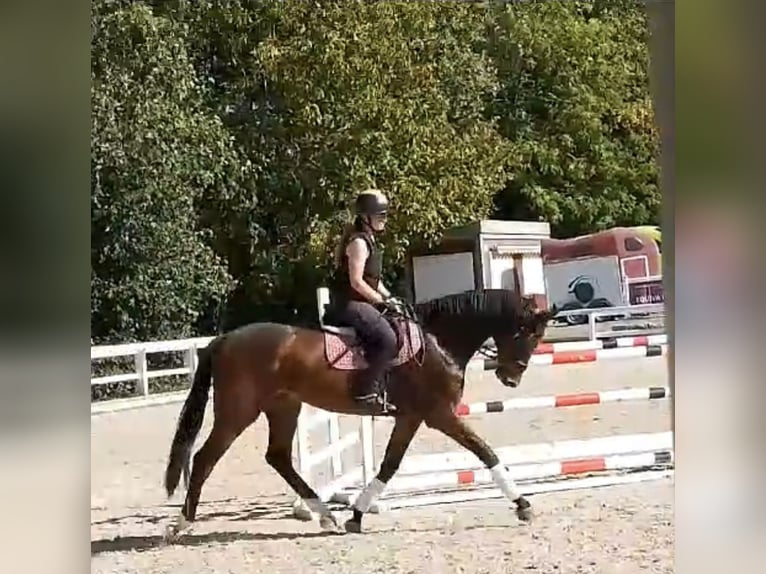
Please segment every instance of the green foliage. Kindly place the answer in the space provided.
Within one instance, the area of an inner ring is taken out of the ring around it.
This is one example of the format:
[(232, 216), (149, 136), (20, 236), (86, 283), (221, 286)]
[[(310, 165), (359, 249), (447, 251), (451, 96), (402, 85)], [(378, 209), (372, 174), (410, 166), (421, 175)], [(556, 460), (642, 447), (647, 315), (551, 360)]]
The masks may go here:
[[(218, 3), (203, 2), (192, 12), (188, 8), (183, 17), (196, 31), (198, 53), (204, 54), (197, 67), (210, 75), (216, 106), (257, 172), (254, 190), (234, 200), (242, 220), (241, 229), (257, 229), (259, 233), (228, 252), (237, 260), (244, 305), (268, 299), (299, 314), (315, 312), (314, 289), (326, 277), (333, 246), (348, 215), (342, 207), (361, 189), (373, 185), (386, 190), (394, 206), (385, 245), (390, 270), (399, 268), (412, 241), (435, 241), (445, 228), (489, 215), (493, 196), (506, 177), (504, 166), (509, 148), (484, 110), (498, 88), (495, 70), (482, 49), (485, 40), (486, 10), (479, 6), (419, 3), (315, 2), (234, 2), (222, 9)], [(263, 311), (273, 317), (279, 310), (272, 307)]]
[(613, 225), (655, 223), (659, 204), (655, 156), (658, 151), (648, 90), (644, 15), (632, 2), (618, 1), (493, 4), (418, 2), (198, 0), (139, 2), (97, 0), (93, 5), (92, 264), (92, 325), (96, 338), (120, 340), (179, 336), (212, 329), (200, 323), (234, 279), (227, 326), (260, 319), (291, 321), (315, 315), (315, 288), (327, 279), (332, 251), (348, 215), (344, 207), (363, 187), (378, 186), (390, 196), (393, 209), (384, 241), (389, 284), (396, 282), (409, 248), (436, 240), (446, 228), (490, 216), (549, 220), (558, 234), (578, 234)]
[(509, 218), (539, 218), (549, 221), (560, 236), (568, 236), (616, 226), (658, 221), (660, 200), (656, 159), (658, 147), (648, 83), (648, 58), (645, 15), (639, 4), (626, 2), (549, 2), (518, 5), (512, 3), (499, 10), (491, 38), (492, 50), (504, 88), (495, 108), (504, 135), (516, 143), (511, 164), (512, 177), (497, 201), (502, 214)]
[(186, 52), (183, 27), (167, 19), (155, 17), (147, 6), (138, 3), (94, 16), (92, 47), (92, 136), (91, 141), (92, 211), (91, 246), (92, 338), (96, 340), (129, 340), (192, 335), (196, 321), (212, 296), (222, 292), (228, 281), (224, 264), (206, 243), (206, 233), (198, 224), (197, 204), (224, 192), (239, 167), (229, 137), (218, 118), (207, 112), (201, 104), (200, 86)]

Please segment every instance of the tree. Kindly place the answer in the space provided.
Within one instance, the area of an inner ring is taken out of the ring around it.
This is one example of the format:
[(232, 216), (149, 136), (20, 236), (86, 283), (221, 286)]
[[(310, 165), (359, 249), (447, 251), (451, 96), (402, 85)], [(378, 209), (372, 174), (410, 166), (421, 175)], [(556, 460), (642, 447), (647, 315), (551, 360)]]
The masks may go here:
[(290, 321), (316, 316), (314, 288), (327, 280), (334, 243), (349, 215), (344, 208), (359, 190), (372, 185), (386, 190), (394, 205), (384, 243), (388, 285), (397, 283), (407, 250), (437, 240), (446, 228), (487, 217), (549, 220), (558, 236), (584, 233), (614, 225), (658, 222), (657, 145), (647, 84), (646, 27), (642, 10), (627, 0), (597, 0), (593, 2), (457, 3), (267, 0), (260, 1), (98, 0), (93, 4), (92, 75), (92, 332), (97, 339), (141, 339), (209, 332), (212, 311), (232, 280), (235, 284), (224, 329), (255, 320)]
[(646, 20), (642, 7), (628, 2), (566, 3), (564, 2), (509, 4), (495, 10), (495, 24), (490, 36), (491, 49), (503, 87), (494, 107), (502, 134), (514, 143), (510, 169), (512, 174), (496, 201), (501, 217), (548, 220), (555, 234), (570, 236), (618, 225), (658, 223), (660, 202), (657, 178), (658, 139), (654, 124), (648, 81), (648, 65)]
[(493, 195), (506, 179), (504, 168), (509, 148), (484, 110), (497, 89), (496, 73), (484, 50), (487, 11), (482, 6), (429, 3), (400, 3), (271, 1), (258, 3), (231, 2), (223, 10), (218, 3), (203, 2), (182, 12), (184, 20), (196, 30), (197, 69), (211, 80), (216, 107), (256, 171), (255, 197), (249, 194), (232, 200), (249, 219), (240, 229), (257, 231), (251, 243), (229, 241), (229, 258), (237, 261), (241, 303), (252, 311), (247, 320), (257, 319), (256, 302), (270, 302), (260, 311), (271, 318), (291, 319), (299, 313), (315, 315), (314, 289), (326, 278), (332, 249), (347, 216), (342, 208), (360, 190), (373, 184), (389, 193), (394, 206), (385, 243), (388, 269), (397, 269), (411, 244), (436, 240), (445, 228), (489, 215)]
[(228, 283), (224, 260), (214, 254), (209, 236), (198, 223), (203, 201), (210, 205), (222, 202), (240, 177), (239, 163), (229, 135), (215, 115), (208, 112), (202, 104), (202, 89), (185, 48), (184, 28), (173, 21), (154, 15), (150, 8), (140, 3), (125, 4), (102, 2), (93, 9), (92, 76), (91, 196), (92, 214), (91, 241), (92, 336), (97, 342), (173, 338), (193, 334), (200, 315), (211, 303), (211, 299), (222, 294)]

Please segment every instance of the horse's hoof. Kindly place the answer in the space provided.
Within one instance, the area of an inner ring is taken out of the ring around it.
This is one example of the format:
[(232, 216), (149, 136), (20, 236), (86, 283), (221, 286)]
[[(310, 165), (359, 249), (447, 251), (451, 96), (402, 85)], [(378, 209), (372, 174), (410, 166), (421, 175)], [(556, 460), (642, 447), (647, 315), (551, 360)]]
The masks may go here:
[(524, 522), (530, 522), (534, 515), (532, 507), (530, 503), (526, 499), (522, 499), (517, 502), (516, 511), (517, 517)]
[(173, 525), (166, 525), (163, 537), (163, 542), (166, 544), (171, 544), (177, 541), (179, 537), (179, 532), (177, 528)]
[(292, 517), (300, 521), (306, 522), (310, 522), (315, 519), (315, 515), (304, 500), (299, 498), (293, 502), (292, 509)]
[(529, 522), (534, 518), (534, 514), (531, 508), (517, 508), (516, 513), (519, 519), (524, 522)]
[(352, 519), (350, 519), (345, 522), (344, 526), (346, 533), (362, 533), (362, 528), (361, 521), (357, 521)]
[(313, 520), (314, 516), (312, 512), (308, 509), (303, 507), (293, 507), (293, 518), (303, 522), (309, 522)]
[(321, 529), (327, 531), (337, 531), (339, 528), (338, 522), (333, 514), (321, 516), (319, 522)]
[(191, 524), (183, 515), (179, 515), (174, 523), (166, 526), (164, 537), (164, 541), (167, 543), (171, 543), (177, 541), (182, 533), (190, 528)]

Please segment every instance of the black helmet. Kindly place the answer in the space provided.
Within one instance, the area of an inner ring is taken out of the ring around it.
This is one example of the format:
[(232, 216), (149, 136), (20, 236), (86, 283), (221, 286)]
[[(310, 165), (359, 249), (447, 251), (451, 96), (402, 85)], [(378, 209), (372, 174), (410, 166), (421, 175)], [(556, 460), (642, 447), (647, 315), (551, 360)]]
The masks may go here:
[(357, 215), (369, 216), (386, 214), (388, 209), (388, 200), (382, 192), (374, 189), (370, 189), (362, 192), (357, 196), (355, 203), (355, 211)]

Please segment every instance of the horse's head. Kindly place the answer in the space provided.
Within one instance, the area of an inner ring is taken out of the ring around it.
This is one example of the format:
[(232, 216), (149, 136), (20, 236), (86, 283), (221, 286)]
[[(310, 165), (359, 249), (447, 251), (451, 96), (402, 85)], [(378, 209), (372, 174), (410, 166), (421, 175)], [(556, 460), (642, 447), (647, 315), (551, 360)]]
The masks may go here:
[(518, 386), (534, 349), (544, 335), (548, 322), (557, 312), (555, 307), (545, 310), (538, 309), (531, 298), (520, 297), (515, 292), (504, 289), (481, 289), (445, 296), (415, 305), (415, 310), (427, 328), (438, 340), (442, 347), (464, 367), (475, 353), (488, 338), (493, 338), (496, 344), (498, 364), (495, 375), (507, 386)]
[(555, 306), (548, 309), (531, 308), (527, 306), (515, 321), (509, 316), (507, 323), (502, 323), (496, 326), (493, 336), (497, 350), (497, 361), (498, 365), (495, 371), (497, 377), (505, 386), (516, 387), (520, 384), (534, 350), (545, 334), (545, 330), (549, 322), (558, 312)]

